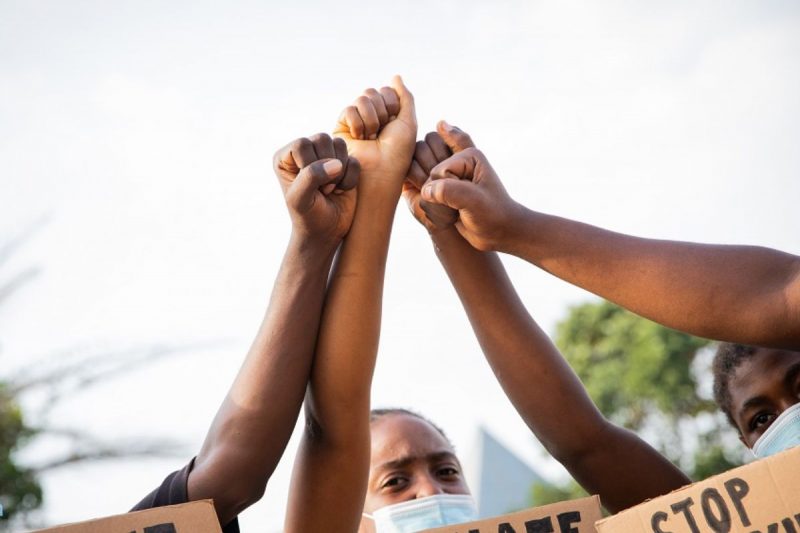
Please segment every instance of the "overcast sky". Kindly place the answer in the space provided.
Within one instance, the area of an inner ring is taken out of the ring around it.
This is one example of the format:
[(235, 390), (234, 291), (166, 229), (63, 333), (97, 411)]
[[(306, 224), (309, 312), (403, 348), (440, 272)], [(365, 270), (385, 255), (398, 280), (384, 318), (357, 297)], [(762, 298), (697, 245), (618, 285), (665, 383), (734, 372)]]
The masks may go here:
[[(178, 439), (186, 446), (186, 458), (108, 463), (62, 470), (46, 477), (46, 518), (55, 523), (123, 512), (196, 452), (260, 322), (288, 235), (289, 221), (270, 163), (272, 152), (295, 137), (330, 130), (340, 111), (366, 87), (384, 85), (399, 72), (416, 96), (421, 136), (442, 117), (470, 132), (494, 165), (512, 195), (532, 208), (643, 236), (710, 242), (761, 244), (800, 254), (800, 62), (800, 5), (795, 2), (550, 2), (528, 1), (286, 2), (0, 1), (0, 238), (10, 238), (46, 213), (51, 221), (0, 273), (5, 276), (28, 266), (40, 266), (41, 276), (0, 310), (0, 380), (24, 364), (76, 345), (99, 349), (154, 343), (220, 343), (142, 369), (86, 392), (58, 408), (54, 420), (116, 441), (151, 436)], [(454, 294), (434, 256), (425, 233), (401, 207), (397, 215), (388, 264), (380, 356), (374, 383), (374, 404), (412, 407), (439, 422), (466, 453), (479, 423), (533, 464), (557, 476), (493, 379)], [(572, 305), (591, 297), (515, 259), (505, 261), (528, 308), (549, 332)], [(244, 531), (275, 531), (281, 528), (293, 443), (261, 502), (241, 515)]]

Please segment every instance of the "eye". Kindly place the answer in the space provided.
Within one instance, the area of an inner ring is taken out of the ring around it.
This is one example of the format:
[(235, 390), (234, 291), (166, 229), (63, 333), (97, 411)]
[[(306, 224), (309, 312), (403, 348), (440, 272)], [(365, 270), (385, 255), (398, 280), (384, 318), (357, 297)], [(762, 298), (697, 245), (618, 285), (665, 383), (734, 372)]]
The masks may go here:
[(764, 432), (770, 424), (774, 421), (775, 415), (771, 413), (760, 412), (751, 419), (750, 426), (751, 431)]
[(456, 480), (459, 478), (460, 474), (459, 470), (453, 466), (449, 465), (444, 465), (446, 466), (441, 466), (436, 469), (436, 475), (441, 478), (447, 480)]
[(385, 479), (381, 485), (381, 489), (386, 490), (402, 490), (408, 483), (408, 478), (404, 476), (400, 475), (391, 475)]

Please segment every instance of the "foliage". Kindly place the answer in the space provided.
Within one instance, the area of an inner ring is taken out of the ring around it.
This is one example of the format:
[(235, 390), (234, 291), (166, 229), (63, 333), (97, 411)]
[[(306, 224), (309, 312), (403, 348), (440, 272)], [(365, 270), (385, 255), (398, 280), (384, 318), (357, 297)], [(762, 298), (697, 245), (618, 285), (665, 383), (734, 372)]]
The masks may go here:
[(22, 411), (20, 407), (8, 393), (8, 386), (0, 382), (0, 504), (3, 508), (3, 516), (0, 520), (7, 520), (18, 513), (24, 513), (34, 509), (40, 505), (42, 500), (42, 489), (33, 471), (16, 463), (13, 458), (14, 452), (26, 445), (35, 434), (35, 430), (25, 425)]
[[(600, 410), (610, 421), (636, 432), (693, 478), (699, 480), (742, 464), (736, 433), (727, 423), (706, 391), (710, 380), (710, 341), (670, 329), (638, 316), (610, 302), (602, 301), (577, 306), (571, 309), (566, 319), (558, 324), (555, 342), (584, 384), (589, 394)], [(577, 483), (572, 481), (563, 487), (534, 487), (534, 503), (542, 504), (577, 495)]]

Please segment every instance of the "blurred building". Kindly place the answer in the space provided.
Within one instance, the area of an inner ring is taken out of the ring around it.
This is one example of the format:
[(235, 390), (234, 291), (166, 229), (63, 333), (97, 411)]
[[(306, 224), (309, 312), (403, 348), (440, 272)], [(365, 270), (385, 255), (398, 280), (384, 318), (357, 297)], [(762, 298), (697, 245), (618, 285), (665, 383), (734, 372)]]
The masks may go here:
[(470, 488), (478, 503), (480, 517), (489, 517), (527, 508), (532, 506), (532, 488), (536, 483), (549, 484), (541, 475), (502, 444), (483, 427), (479, 427), (476, 445), (467, 457), (465, 472)]

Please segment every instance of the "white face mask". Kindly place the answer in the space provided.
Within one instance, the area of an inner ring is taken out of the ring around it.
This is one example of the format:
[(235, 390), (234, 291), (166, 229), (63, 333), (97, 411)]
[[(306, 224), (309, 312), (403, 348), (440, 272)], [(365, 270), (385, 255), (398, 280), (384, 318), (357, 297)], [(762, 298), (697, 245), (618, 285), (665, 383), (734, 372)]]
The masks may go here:
[(443, 494), (408, 501), (382, 507), (371, 514), (363, 514), (374, 520), (376, 533), (412, 533), (432, 528), (472, 521), (477, 519), (477, 509), (474, 499), (469, 495), (457, 495)]
[(769, 427), (754, 444), (752, 451), (757, 458), (765, 458), (798, 445), (800, 445), (800, 402), (787, 409), (777, 417)]

